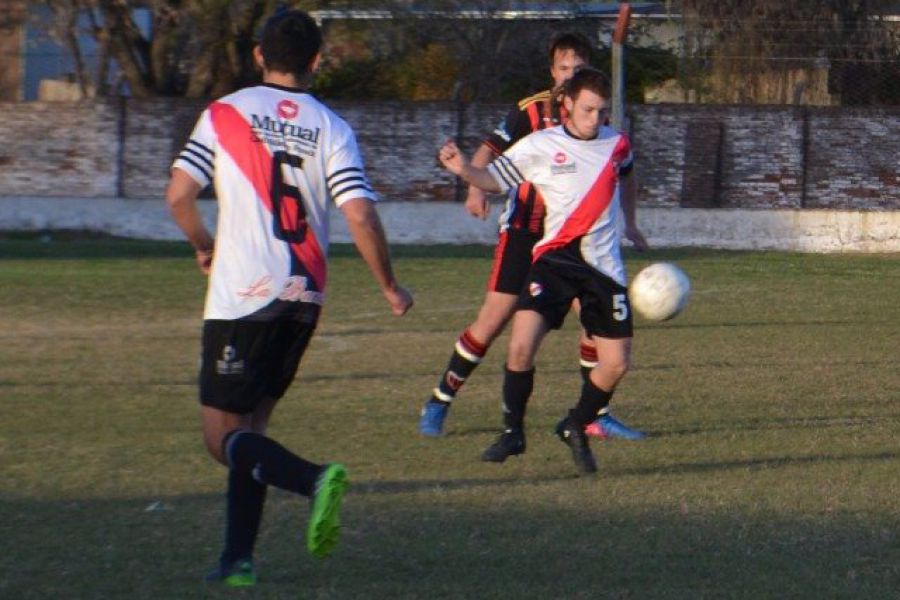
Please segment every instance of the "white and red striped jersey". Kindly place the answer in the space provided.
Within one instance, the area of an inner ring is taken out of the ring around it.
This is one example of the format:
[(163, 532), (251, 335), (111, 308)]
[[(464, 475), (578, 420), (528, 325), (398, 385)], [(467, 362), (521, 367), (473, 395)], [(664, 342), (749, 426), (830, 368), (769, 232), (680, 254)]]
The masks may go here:
[(328, 216), (332, 202), (336, 207), (353, 198), (377, 199), (364, 173), (364, 167), (351, 126), (312, 96), (290, 88), (266, 84), (235, 92), (210, 104), (200, 117), (183, 151), (176, 159), (172, 168), (182, 169), (202, 186), (213, 182), (219, 205), (214, 257), (203, 318), (231, 320), (241, 318), (268, 320), (298, 312), (303, 303), (323, 304), (326, 281), (326, 258), (329, 241)]
[(544, 234), (533, 250), (533, 260), (551, 251), (563, 248), (578, 240), (581, 258), (589, 265), (622, 285), (626, 285), (626, 276), (620, 249), (621, 231), (617, 225), (619, 209), (618, 179), (620, 171), (628, 171), (633, 160), (628, 137), (607, 126), (601, 127), (596, 138), (587, 141), (574, 137), (562, 126), (536, 131), (521, 139), (488, 166), (488, 170), (504, 191), (529, 181), (537, 188), (545, 203)]

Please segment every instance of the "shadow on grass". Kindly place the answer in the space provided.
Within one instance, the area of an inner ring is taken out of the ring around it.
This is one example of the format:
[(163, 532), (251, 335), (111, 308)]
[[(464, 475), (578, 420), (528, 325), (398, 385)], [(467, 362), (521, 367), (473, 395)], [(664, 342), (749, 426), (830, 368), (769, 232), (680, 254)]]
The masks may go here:
[(791, 466), (809, 466), (830, 463), (882, 462), (897, 461), (900, 457), (900, 453), (892, 452), (882, 452), (869, 454), (847, 455), (836, 455), (820, 454), (809, 456), (788, 456), (743, 460), (657, 465), (645, 468), (636, 468), (618, 469), (614, 467), (608, 467), (605, 471), (609, 476), (666, 474), (673, 475), (704, 473), (714, 471), (755, 470), (774, 469)]
[(719, 431), (733, 434), (737, 432), (746, 431), (788, 430), (799, 429), (813, 429), (817, 430), (835, 427), (843, 428), (893, 422), (900, 418), (900, 414), (894, 413), (881, 413), (876, 416), (824, 417), (807, 416), (794, 418), (768, 418), (764, 420), (742, 421), (732, 421), (723, 426), (715, 427), (696, 427), (662, 430), (647, 431), (649, 437), (688, 436)]
[(349, 495), (343, 513), (344, 528), (341, 543), (332, 557), (323, 561), (307, 556), (300, 538), (305, 524), (305, 505), (278, 492), (270, 495), (256, 558), (263, 581), (252, 593), (218, 589), (200, 581), (217, 557), (221, 537), (222, 501), (220, 494), (111, 500), (46, 501), (7, 498), (0, 501), (5, 551), (0, 559), (0, 596), (11, 598), (127, 598), (131, 600), (221, 597), (286, 598), (649, 598), (893, 598), (900, 587), (900, 527), (896, 514), (874, 515), (863, 521), (851, 514), (797, 515), (730, 510), (684, 512), (674, 507), (609, 509), (605, 502), (595, 500), (598, 484), (568, 481), (552, 482), (554, 495), (536, 504), (528, 481), (491, 480), (488, 501), (464, 494), (446, 494), (448, 481), (431, 496), (404, 496), (404, 491), (428, 490), (436, 481), (380, 483), (395, 488), (389, 501), (359, 492)]

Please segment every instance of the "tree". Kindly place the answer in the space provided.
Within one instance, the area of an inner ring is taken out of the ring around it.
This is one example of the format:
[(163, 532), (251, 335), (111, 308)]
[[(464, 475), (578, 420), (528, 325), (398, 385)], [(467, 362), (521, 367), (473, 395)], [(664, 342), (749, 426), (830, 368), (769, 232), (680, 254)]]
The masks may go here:
[[(54, 39), (66, 48), (76, 63), (76, 78), (83, 89), (96, 88), (101, 94), (106, 91), (110, 61), (114, 61), (132, 96), (139, 97), (166, 95), (182, 95), (197, 97), (222, 95), (244, 84), (255, 76), (250, 52), (255, 30), (264, 14), (274, 9), (276, 0), (36, 0), (32, 3), (48, 8), (53, 18), (45, 26)], [(85, 32), (96, 41), (99, 49), (97, 70), (93, 75), (85, 68), (80, 39)], [(149, 35), (142, 31), (136, 17), (139, 11), (148, 11), (152, 28)]]
[[(882, 0), (759, 0), (752, 2), (737, 0), (682, 0), (669, 4), (680, 6), (684, 23), (686, 64), (682, 74), (688, 85), (707, 99), (725, 102), (798, 102), (832, 103), (831, 94), (842, 104), (897, 102), (899, 94), (890, 88), (900, 77), (900, 48), (897, 31), (887, 27), (883, 19), (890, 3)], [(817, 98), (810, 98), (810, 89), (817, 80), (821, 83)]]

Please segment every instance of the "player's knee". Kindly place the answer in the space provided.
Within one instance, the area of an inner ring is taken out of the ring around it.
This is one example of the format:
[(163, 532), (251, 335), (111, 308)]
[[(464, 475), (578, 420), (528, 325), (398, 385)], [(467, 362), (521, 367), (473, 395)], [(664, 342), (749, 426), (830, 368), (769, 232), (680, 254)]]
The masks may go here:
[(630, 367), (630, 357), (626, 356), (617, 357), (605, 360), (601, 360), (600, 365), (597, 367), (602, 370), (605, 376), (604, 379), (616, 381), (620, 380), (626, 374)]
[(228, 464), (224, 456), (222, 447), (223, 435), (217, 431), (210, 431), (204, 430), (204, 442), (207, 450), (211, 457), (223, 464)]
[(612, 362), (611, 367), (614, 375), (617, 379), (621, 379), (627, 372), (630, 368), (630, 358), (626, 356), (622, 356), (619, 360)]
[(532, 350), (526, 345), (511, 343), (508, 350), (507, 361), (507, 366), (510, 370), (517, 371), (526, 371), (532, 369)]

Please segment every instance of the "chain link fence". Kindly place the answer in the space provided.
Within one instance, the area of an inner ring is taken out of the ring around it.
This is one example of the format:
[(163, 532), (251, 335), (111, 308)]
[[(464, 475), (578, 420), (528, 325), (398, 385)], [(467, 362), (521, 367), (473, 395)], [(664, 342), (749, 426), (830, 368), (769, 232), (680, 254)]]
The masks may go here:
[(678, 29), (669, 44), (670, 51), (677, 56), (676, 75), (658, 84), (646, 86), (641, 101), (646, 102), (675, 102), (733, 104), (776, 104), (822, 106), (900, 106), (900, 4), (896, 15), (837, 20), (825, 10), (802, 19), (780, 19), (775, 16), (748, 18), (705, 17), (685, 13), (672, 23)]

